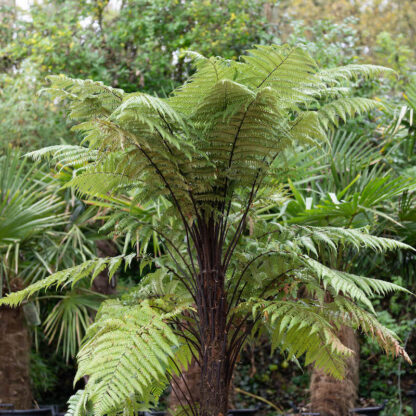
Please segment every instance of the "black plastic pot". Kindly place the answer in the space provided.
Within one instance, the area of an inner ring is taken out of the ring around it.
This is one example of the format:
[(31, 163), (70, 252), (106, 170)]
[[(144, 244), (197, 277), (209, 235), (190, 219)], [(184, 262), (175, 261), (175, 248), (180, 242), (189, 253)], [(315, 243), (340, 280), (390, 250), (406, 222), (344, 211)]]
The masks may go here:
[(251, 409), (232, 409), (228, 410), (228, 416), (251, 416), (256, 414), (258, 410), (258, 408), (255, 408)]
[(407, 396), (411, 398), (412, 400), (412, 405), (413, 415), (416, 416), (416, 384), (415, 382), (412, 386), (412, 390), (407, 393)]
[(1, 410), (0, 408), (0, 416), (54, 416), (53, 411), (50, 407), (46, 409), (39, 409), (17, 410), (12, 410), (14, 409), (6, 410)]
[[(258, 410), (258, 408), (253, 408), (255, 409), (230, 409), (228, 412), (228, 416), (254, 416)], [(151, 412), (145, 412), (144, 416), (165, 416), (166, 414), (165, 412), (161, 411), (153, 411)]]
[(381, 406), (377, 406), (364, 408), (355, 408), (351, 410), (351, 413), (368, 416), (378, 416), (385, 407), (388, 401), (386, 399)]
[(55, 416), (59, 414), (59, 407), (61, 406), (54, 404), (50, 404), (52, 405), (39, 405), (39, 408), (42, 409), (51, 409), (53, 415)]

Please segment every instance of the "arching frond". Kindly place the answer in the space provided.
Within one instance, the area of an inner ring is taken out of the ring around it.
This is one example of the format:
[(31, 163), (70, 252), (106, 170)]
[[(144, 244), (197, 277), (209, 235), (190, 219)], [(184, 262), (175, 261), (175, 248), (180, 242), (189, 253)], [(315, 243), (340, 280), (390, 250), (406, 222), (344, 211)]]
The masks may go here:
[[(165, 303), (161, 300), (150, 302), (146, 300), (135, 306), (124, 306), (120, 301), (108, 301), (104, 303), (100, 310), (95, 322), (87, 331), (85, 343), (78, 355), (78, 368), (76, 380), (88, 374), (89, 378), (86, 388), (87, 395), (91, 401), (96, 415), (104, 415), (124, 408), (124, 404), (127, 399), (137, 395), (145, 408), (154, 405), (158, 399), (157, 393), (163, 391), (163, 387), (169, 382), (169, 374), (178, 373), (171, 361), (186, 362), (191, 356), (184, 351), (179, 339), (165, 320), (181, 314), (182, 309), (170, 310), (166, 312), (162, 312)], [(177, 357), (178, 352), (182, 357)]]
[(410, 246), (397, 240), (372, 235), (368, 232), (368, 228), (354, 229), (350, 229), (339, 227), (326, 227), (296, 226), (295, 229), (299, 227), (302, 233), (304, 233), (317, 242), (324, 242), (331, 241), (337, 245), (350, 245), (357, 249), (367, 248), (380, 253), (388, 251), (401, 249), (406, 250), (412, 250), (414, 249)]
[(87, 402), (88, 396), (85, 390), (78, 390), (75, 394), (70, 397), (68, 401), (68, 409), (65, 416), (85, 416), (88, 414), (87, 407)]
[(252, 87), (257, 88), (270, 86), (276, 93), (285, 106), (295, 108), (298, 104), (307, 102), (311, 99), (309, 87), (312, 90), (318, 87), (319, 79), (315, 77), (318, 68), (315, 62), (306, 51), (299, 47), (292, 48), (287, 46), (280, 47), (276, 46), (259, 46), (248, 51), (248, 56), (244, 56), (244, 60), (248, 65), (248, 69), (246, 69), (242, 75), (244, 82)]
[(291, 356), (299, 357), (305, 354), (305, 365), (313, 364), (320, 368), (324, 368), (335, 377), (341, 378), (344, 373), (344, 366), (345, 358), (351, 354), (350, 350), (342, 344), (336, 335), (337, 322), (329, 321), (327, 316), (323, 310), (324, 306), (312, 303), (307, 300), (300, 300), (296, 302), (280, 301), (266, 301), (258, 299), (250, 301), (254, 317), (262, 316), (264, 324), (271, 332), (272, 348), (280, 348), (285, 351)]
[(372, 109), (380, 106), (379, 102), (371, 99), (360, 97), (351, 97), (347, 98), (340, 98), (322, 106), (318, 112), (319, 119), (325, 129), (331, 125), (338, 126), (340, 119), (345, 123), (348, 119), (357, 115), (367, 113)]
[(102, 82), (89, 80), (73, 79), (61, 74), (62, 75), (54, 75), (47, 77), (51, 82), (51, 86), (41, 91), (49, 93), (53, 98), (66, 99), (75, 102), (71, 109), (70, 118), (77, 120), (81, 120), (92, 117), (102, 117), (110, 114), (119, 106), (123, 99), (124, 91), (120, 89), (116, 89), (105, 85)]
[(361, 77), (366, 79), (370, 79), (384, 74), (389, 74), (394, 73), (394, 70), (386, 67), (376, 65), (366, 64), (351, 64), (349, 65), (321, 70), (319, 72), (319, 77), (325, 82), (330, 84), (336, 82), (347, 80), (355, 80)]
[(77, 266), (54, 273), (44, 279), (40, 280), (25, 288), (17, 292), (10, 293), (5, 297), (0, 299), (0, 305), (6, 305), (15, 306), (20, 304), (42, 290), (45, 290), (51, 287), (59, 288), (68, 285), (72, 285), (73, 286), (82, 279), (90, 277), (91, 281), (102, 271), (107, 267), (109, 271), (109, 278), (111, 279), (124, 260), (128, 265), (136, 254), (134, 253), (127, 256), (122, 255), (110, 258), (99, 258), (87, 261)]
[(96, 150), (87, 148), (82, 146), (72, 145), (57, 145), (55, 146), (51, 146), (35, 151), (27, 153), (26, 156), (35, 160), (39, 160), (43, 158), (50, 160), (51, 163), (61, 168), (70, 167), (78, 167), (83, 166), (90, 162), (95, 161), (98, 155)]

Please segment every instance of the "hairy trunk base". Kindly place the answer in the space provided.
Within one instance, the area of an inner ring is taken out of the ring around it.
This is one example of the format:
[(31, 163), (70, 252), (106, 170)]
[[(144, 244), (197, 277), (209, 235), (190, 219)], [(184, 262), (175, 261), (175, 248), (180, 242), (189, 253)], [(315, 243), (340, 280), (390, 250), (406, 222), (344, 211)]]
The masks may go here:
[[(198, 408), (200, 407), (201, 396), (200, 392), (201, 386), (201, 370), (198, 364), (194, 359), (190, 364), (187, 371), (183, 373), (182, 377), (174, 376), (171, 385), (171, 392), (168, 399), (169, 413), (171, 415), (175, 415), (177, 411), (182, 405), (186, 405), (188, 402), (196, 403)], [(229, 389), (228, 408), (234, 408), (233, 384), (233, 380), (231, 380), (231, 384)]]
[(224, 369), (225, 358), (221, 351), (222, 345), (214, 344), (205, 356), (206, 365), (202, 364), (201, 390), (201, 395), (200, 416), (223, 416), (227, 415), (228, 407), (229, 387), (226, 381), (225, 368)]
[(24, 316), (22, 308), (10, 308), (3, 306), (0, 309), (0, 403), (6, 403), (13, 404), (16, 409), (30, 409), (32, 406), (32, 395), (30, 383), (30, 340), (28, 330), (24, 320)]
[(359, 347), (358, 338), (354, 330), (346, 327), (342, 327), (338, 335), (343, 344), (354, 351), (354, 355), (348, 358), (347, 362), (345, 378), (342, 380), (337, 380), (317, 368), (313, 370), (310, 384), (311, 400), (311, 408), (313, 412), (318, 412), (323, 416), (348, 416), (350, 409), (354, 407), (354, 404), (357, 397), (359, 361)]

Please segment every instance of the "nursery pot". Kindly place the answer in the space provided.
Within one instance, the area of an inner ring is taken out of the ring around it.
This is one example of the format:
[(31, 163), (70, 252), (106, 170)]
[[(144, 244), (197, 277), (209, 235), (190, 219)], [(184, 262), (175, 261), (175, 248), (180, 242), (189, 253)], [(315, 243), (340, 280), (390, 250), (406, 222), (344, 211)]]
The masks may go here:
[(18, 410), (12, 410), (14, 409), (6, 410), (1, 410), (0, 408), (0, 416), (54, 416), (53, 412), (51, 408), (46, 408), (48, 409), (40, 409)]
[(412, 386), (412, 390), (407, 393), (407, 396), (411, 398), (412, 400), (412, 405), (413, 415), (416, 416), (416, 384), (415, 382)]
[[(230, 409), (228, 412), (228, 416), (254, 416), (258, 410), (258, 408), (253, 408), (255, 409)], [(146, 411), (145, 416), (164, 416), (167, 414), (163, 411), (153, 411), (151, 412), (147, 412)]]
[(257, 413), (258, 409), (259, 408), (256, 408), (252, 409), (230, 409), (228, 412), (228, 416), (253, 416)]
[(357, 414), (369, 416), (378, 416), (385, 407), (387, 403), (386, 399), (381, 406), (370, 407), (362, 408), (355, 408), (351, 410), (352, 413)]

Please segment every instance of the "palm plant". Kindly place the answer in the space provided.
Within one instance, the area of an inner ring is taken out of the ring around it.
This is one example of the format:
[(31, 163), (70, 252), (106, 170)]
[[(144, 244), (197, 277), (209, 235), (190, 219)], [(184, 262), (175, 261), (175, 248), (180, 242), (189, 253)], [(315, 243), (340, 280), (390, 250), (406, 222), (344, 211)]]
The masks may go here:
[[(339, 131), (330, 136), (330, 144), (319, 161), (319, 175), (307, 183), (307, 187), (300, 181), (296, 184), (289, 181), (293, 198), (281, 207), (276, 207), (275, 216), (285, 223), (319, 226), (334, 226), (349, 229), (358, 229), (369, 226), (374, 234), (391, 235), (394, 229), (402, 226), (396, 212), (399, 199), (404, 194), (415, 189), (415, 181), (404, 177), (397, 177), (392, 170), (387, 169), (380, 147), (373, 148), (365, 138)], [(341, 382), (317, 369), (313, 369), (311, 382), (311, 405), (313, 410), (325, 415), (348, 415), (357, 395), (358, 381), (359, 346), (357, 334), (347, 328), (342, 327), (339, 334), (344, 344), (355, 350), (354, 356), (349, 359), (347, 375)], [(325, 250), (321, 247), (318, 251), (320, 260), (325, 264), (334, 266), (339, 270), (359, 272), (361, 270), (375, 270), (371, 264), (377, 256), (371, 253), (367, 256), (353, 248), (339, 248), (337, 252), (330, 250)], [(270, 212), (261, 215), (274, 218)]]
[[(70, 215), (68, 205), (58, 192), (60, 185), (55, 179), (42, 171), (42, 166), (21, 158), (20, 152), (9, 149), (0, 157), (0, 196), (1, 206), (0, 229), (0, 283), (1, 297), (39, 280), (59, 269), (69, 267), (80, 261), (95, 257), (93, 243), (86, 241), (86, 229), (80, 225), (92, 216), (88, 210), (78, 216)], [(43, 315), (44, 308), (38, 313), (39, 303), (30, 302), (14, 312), (5, 306), (0, 308), (2, 333), (7, 335), (1, 347), (1, 354), (4, 359), (0, 365), (2, 374), (8, 374), (12, 383), (3, 383), (0, 393), (1, 400), (7, 403), (12, 403), (18, 408), (31, 408), (29, 368), (30, 338), (25, 319), (31, 324), (40, 325), (39, 315)], [(90, 291), (84, 287), (58, 295), (43, 295), (35, 300), (47, 299), (57, 303), (43, 323), (46, 337), (59, 348), (67, 359), (76, 354), (82, 337), (91, 322), (91, 311), (97, 310), (104, 297)], [(38, 330), (34, 328), (34, 334), (37, 340)]]
[[(24, 278), (37, 273), (40, 268), (44, 270), (42, 255), (38, 249), (37, 244), (45, 233), (49, 233), (51, 228), (58, 227), (64, 223), (65, 216), (62, 212), (62, 201), (55, 196), (43, 174), (36, 172), (35, 165), (29, 166), (25, 160), (21, 162), (19, 153), (8, 150), (0, 158), (0, 250), (1, 254), (0, 271), (0, 285), (1, 297), (4, 292), (9, 293), (22, 287)], [(3, 305), (0, 309), (0, 330), (2, 334), (8, 334), (2, 340), (0, 350), (0, 373), (8, 377), (8, 383), (1, 383), (0, 394), (2, 401), (15, 404), (16, 407), (25, 408), (30, 407), (32, 399), (29, 377), (29, 364), (30, 342), (22, 308), (13, 311)]]
[(404, 101), (398, 106), (391, 105), (386, 107), (384, 112), (385, 116), (389, 123), (388, 127), (382, 131), (384, 142), (383, 142), (386, 154), (386, 159), (389, 163), (390, 167), (401, 175), (414, 176), (416, 136), (415, 119), (416, 103), (416, 78), (414, 77), (408, 85), (404, 94)]
[[(376, 339), (389, 354), (407, 356), (393, 334), (376, 321), (369, 298), (372, 294), (401, 289), (397, 285), (347, 273), (321, 263), (315, 252), (317, 246), (325, 245), (334, 250), (342, 246), (368, 247), (380, 252), (408, 246), (396, 241), (372, 236), (362, 230), (348, 230), (336, 227), (294, 226), (263, 220), (254, 211), (281, 198), (281, 187), (276, 178), (285, 151), (298, 142), (314, 146), (326, 140), (325, 130), (339, 121), (376, 106), (372, 100), (350, 96), (344, 81), (359, 75), (369, 78), (386, 70), (380, 67), (352, 65), (328, 70), (320, 69), (306, 52), (299, 48), (271, 46), (254, 48), (240, 63), (191, 53), (197, 72), (167, 100), (140, 93), (128, 94), (97, 82), (70, 79), (64, 76), (52, 77), (51, 95), (70, 101), (71, 117), (82, 122), (75, 128), (85, 133), (87, 146), (56, 146), (36, 152), (33, 156), (52, 155), (66, 165), (82, 165), (69, 185), (80, 192), (96, 198), (119, 194), (131, 196), (131, 207), (159, 198), (165, 198), (170, 205), (158, 221), (139, 220), (127, 211), (116, 212), (107, 223), (117, 225), (117, 232), (134, 236), (154, 232), (158, 234), (166, 254), (154, 260), (155, 270), (125, 299), (104, 302), (78, 356), (78, 377), (89, 375), (87, 387), (70, 400), (70, 413), (79, 415), (91, 408), (96, 415), (127, 413), (155, 406), (158, 397), (173, 375), (182, 376), (192, 358), (199, 364), (201, 382), (199, 403), (195, 403), (186, 384), (183, 394), (183, 411), (188, 414), (209, 416), (227, 413), (229, 387), (238, 354), (247, 340), (260, 332), (270, 334), (273, 348), (279, 347), (291, 357), (305, 356), (305, 362), (325, 369), (334, 376), (343, 377), (345, 359), (351, 352), (335, 335), (342, 324), (359, 328)], [(107, 266), (110, 278), (124, 260), (128, 265), (137, 253), (92, 261), (54, 274), (1, 301), (15, 306), (44, 288), (71, 284), (74, 288), (84, 277), (94, 277)]]
[[(50, 228), (62, 225), (65, 221), (65, 216), (62, 212), (63, 202), (55, 196), (44, 175), (36, 173), (36, 165), (28, 166), (26, 161), (20, 162), (20, 156), (18, 152), (9, 151), (1, 157), (1, 163), (0, 192), (2, 208), (2, 220), (0, 224), (0, 240), (1, 248), (4, 254), (1, 265), (4, 277), (7, 277), (9, 273), (20, 269), (19, 260), (19, 251), (23, 244), (32, 244), (34, 238), (38, 237)], [(10, 285), (12, 281), (8, 280), (5, 284)]]

